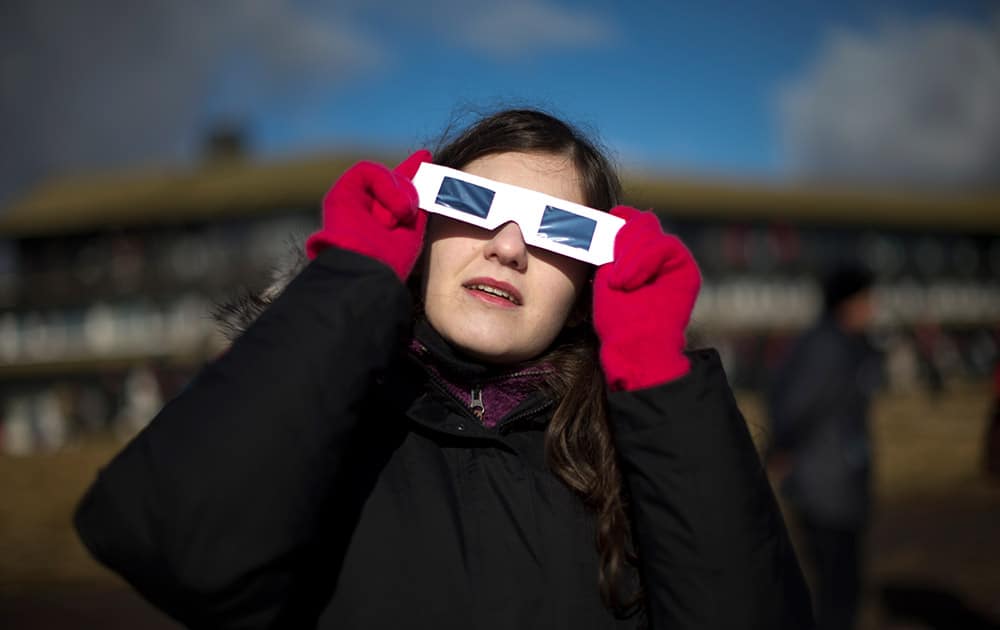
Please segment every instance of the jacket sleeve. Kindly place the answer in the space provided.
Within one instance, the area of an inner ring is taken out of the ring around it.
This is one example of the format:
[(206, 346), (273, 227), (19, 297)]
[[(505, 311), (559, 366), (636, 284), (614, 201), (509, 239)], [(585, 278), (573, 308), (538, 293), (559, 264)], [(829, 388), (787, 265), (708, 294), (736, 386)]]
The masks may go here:
[(689, 353), (692, 371), (683, 378), (654, 388), (610, 394), (609, 402), (624, 479), (629, 492), (634, 532), (646, 596), (647, 614), (651, 628), (714, 630), (730, 629), (797, 630), (814, 628), (809, 595), (772, 490), (727, 381), (718, 354), (710, 349)]
[(115, 570), (155, 604), (185, 624), (194, 627), (265, 627), (278, 625), (300, 571), (318, 537), (333, 486), (352, 473), (342, 464), (349, 456), (367, 396), (400, 347), (410, 316), (408, 293), (388, 266), (352, 252), (329, 248), (312, 261), (226, 353), (205, 367), (100, 474), (78, 506), (74, 524), (84, 543), (98, 560)]

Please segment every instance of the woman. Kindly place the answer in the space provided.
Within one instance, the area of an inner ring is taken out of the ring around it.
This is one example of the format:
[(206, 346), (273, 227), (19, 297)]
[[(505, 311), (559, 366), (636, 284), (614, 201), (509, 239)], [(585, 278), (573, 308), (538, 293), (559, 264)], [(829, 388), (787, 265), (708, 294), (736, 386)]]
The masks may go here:
[[(663, 234), (654, 215), (618, 206), (613, 213), (627, 220), (615, 242), (615, 262), (598, 267), (526, 245), (516, 222), (487, 231), (420, 211), (411, 178), (430, 153), (418, 152), (393, 171), (364, 162), (346, 172), (324, 199), (322, 227), (306, 241), (312, 260), (217, 361), (209, 365), (102, 473), (79, 507), (75, 524), (90, 550), (159, 607), (194, 627), (449, 628), (805, 628), (811, 625), (807, 593), (763, 470), (714, 352), (683, 353), (684, 331), (701, 281), (693, 260), (677, 239)], [(597, 208), (616, 206), (620, 184), (604, 157), (570, 126), (539, 111), (513, 109), (480, 120), (437, 152), (437, 163)]]

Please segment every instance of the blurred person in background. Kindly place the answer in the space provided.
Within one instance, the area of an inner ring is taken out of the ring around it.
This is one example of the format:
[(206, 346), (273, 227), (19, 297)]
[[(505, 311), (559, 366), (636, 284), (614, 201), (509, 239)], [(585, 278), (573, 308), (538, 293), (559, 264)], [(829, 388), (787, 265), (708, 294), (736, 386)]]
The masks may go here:
[(995, 362), (993, 377), (993, 399), (987, 422), (984, 451), (984, 464), (986, 473), (996, 481), (1000, 481), (1000, 357)]
[(364, 161), (337, 180), (323, 201), (323, 226), (306, 241), (309, 263), (271, 300), (258, 296), (230, 309), (246, 326), (227, 352), (206, 367), (100, 474), (77, 510), (76, 527), (90, 551), (170, 615), (195, 628), (624, 628), (801, 630), (813, 626), (808, 593), (766, 476), (715, 351), (684, 352), (684, 333), (701, 283), (697, 265), (679, 239), (664, 233), (655, 214), (617, 205), (621, 190), (616, 173), (597, 147), (564, 122), (536, 110), (508, 110), (480, 120), (436, 152), (438, 164), (605, 210), (626, 221), (614, 241), (614, 261), (597, 267), (526, 243), (517, 221), (489, 230), (421, 211), (411, 178), (431, 154), (420, 150), (394, 170)]
[(845, 630), (854, 627), (861, 594), (864, 534), (870, 519), (872, 486), (872, 462), (869, 416), (872, 399), (881, 382), (881, 355), (870, 345), (866, 333), (873, 319), (872, 274), (859, 264), (845, 263), (836, 267), (822, 279), (823, 310), (818, 322), (795, 341), (788, 356), (777, 369), (768, 400), (772, 428), (768, 457), (769, 468), (779, 477), (784, 495), (796, 516), (815, 572), (814, 589), (818, 629)]

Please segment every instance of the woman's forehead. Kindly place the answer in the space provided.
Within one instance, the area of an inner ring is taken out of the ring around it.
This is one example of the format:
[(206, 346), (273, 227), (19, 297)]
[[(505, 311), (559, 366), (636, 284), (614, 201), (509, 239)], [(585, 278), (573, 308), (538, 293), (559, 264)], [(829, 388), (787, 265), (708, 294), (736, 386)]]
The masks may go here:
[(532, 190), (585, 205), (585, 197), (582, 179), (573, 162), (568, 156), (543, 153), (507, 152), (483, 156), (463, 166), (462, 171), (494, 180)]

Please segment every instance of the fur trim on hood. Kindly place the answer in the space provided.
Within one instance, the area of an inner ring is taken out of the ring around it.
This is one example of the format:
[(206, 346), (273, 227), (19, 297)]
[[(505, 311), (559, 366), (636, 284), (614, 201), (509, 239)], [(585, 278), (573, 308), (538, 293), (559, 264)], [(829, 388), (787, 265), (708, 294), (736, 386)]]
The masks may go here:
[(302, 239), (289, 239), (289, 246), (285, 254), (276, 260), (271, 271), (271, 282), (261, 291), (245, 290), (233, 298), (219, 304), (214, 308), (211, 315), (225, 338), (231, 342), (243, 333), (285, 289), (285, 288), (310, 262), (301, 243)]

